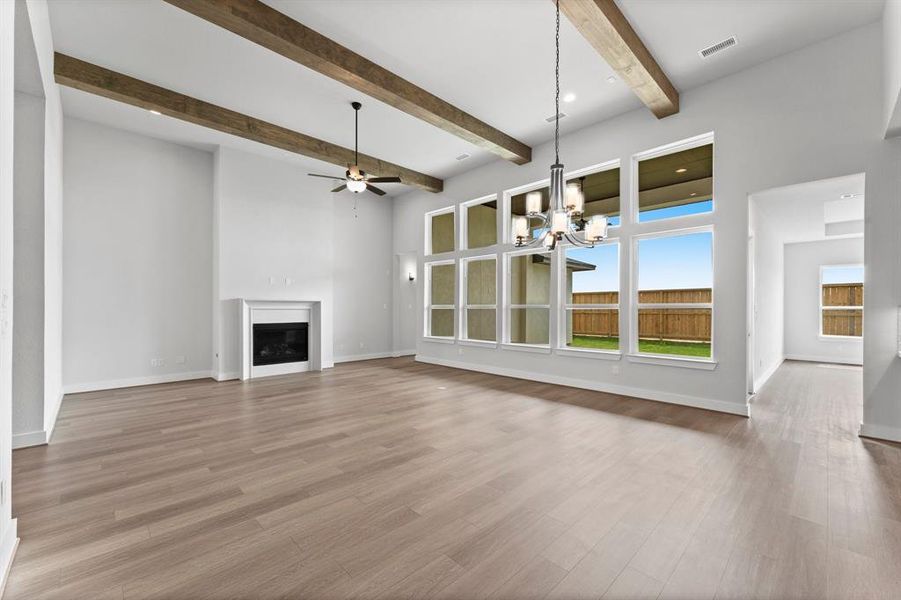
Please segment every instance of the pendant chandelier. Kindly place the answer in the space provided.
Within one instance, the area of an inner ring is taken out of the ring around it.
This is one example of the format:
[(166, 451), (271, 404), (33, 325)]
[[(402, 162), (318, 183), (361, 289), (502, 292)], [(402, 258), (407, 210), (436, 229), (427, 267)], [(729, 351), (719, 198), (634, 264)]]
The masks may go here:
[(554, 138), (555, 162), (551, 167), (549, 194), (549, 207), (546, 212), (542, 211), (542, 195), (540, 191), (529, 192), (525, 199), (525, 215), (513, 217), (513, 235), (516, 247), (527, 247), (541, 245), (549, 249), (554, 249), (558, 243), (564, 240), (576, 246), (591, 247), (607, 238), (608, 218), (603, 215), (594, 215), (584, 220), (585, 200), (581, 184), (573, 181), (564, 187), (563, 173), (564, 167), (560, 162), (559, 154), (560, 84), (559, 70), (560, 54), (560, 5), (556, 0), (556, 31), (555, 44), (556, 48), (555, 69), (555, 133)]

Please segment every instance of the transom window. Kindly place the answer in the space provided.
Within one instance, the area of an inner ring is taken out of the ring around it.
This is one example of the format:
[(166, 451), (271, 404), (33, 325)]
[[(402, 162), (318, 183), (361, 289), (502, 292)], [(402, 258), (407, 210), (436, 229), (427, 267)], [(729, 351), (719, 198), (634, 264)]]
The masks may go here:
[(456, 249), (455, 238), (456, 234), (455, 223), (455, 210), (453, 206), (426, 214), (426, 230), (425, 234), (426, 242), (426, 254), (428, 255), (452, 252)]
[(463, 221), (464, 248), (473, 249), (489, 247), (497, 244), (497, 231), (498, 205), (496, 195), (463, 204), (461, 212)]
[(669, 153), (638, 160), (638, 222), (644, 222), (709, 212), (713, 211), (713, 142)]

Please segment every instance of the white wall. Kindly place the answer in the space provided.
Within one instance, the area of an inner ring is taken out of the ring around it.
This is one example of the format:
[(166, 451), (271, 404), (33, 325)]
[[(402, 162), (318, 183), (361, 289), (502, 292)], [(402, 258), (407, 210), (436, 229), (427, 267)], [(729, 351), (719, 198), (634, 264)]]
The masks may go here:
[[(537, 378), (574, 382), (599, 389), (626, 390), (633, 395), (713, 406), (740, 413), (746, 406), (746, 321), (748, 193), (843, 174), (866, 172), (866, 236), (869, 285), (865, 339), (864, 420), (901, 435), (901, 367), (896, 346), (899, 259), (898, 210), (901, 193), (901, 143), (883, 140), (884, 124), (881, 90), (881, 26), (878, 22), (682, 94), (680, 114), (658, 121), (644, 108), (563, 137), (560, 157), (570, 170), (618, 158), (626, 167), (635, 153), (711, 131), (715, 132), (715, 289), (714, 344), (718, 366), (713, 372), (618, 361), (602, 361), (419, 341), (418, 357), (475, 369), (536, 374)], [(423, 213), (545, 178), (553, 158), (550, 143), (533, 149), (534, 161), (521, 167), (498, 161), (446, 181), (443, 194), (413, 192), (395, 200), (395, 252), (423, 252)], [(624, 177), (623, 188), (628, 193), (630, 182)]]
[[(330, 182), (308, 177), (306, 168), (292, 162), (278, 160), (221, 147), (216, 158), (214, 257), (214, 317), (218, 367), (213, 367), (219, 380), (238, 377), (240, 369), (239, 315), (236, 309), (239, 299), (268, 300), (317, 300), (322, 302), (323, 368), (330, 367), (334, 361), (387, 355), (391, 353), (392, 310), (392, 201), (371, 195), (330, 194)], [(357, 207), (354, 219), (354, 200)]]
[[(67, 391), (104, 388), (183, 377), (208, 376), (211, 366), (211, 239), (213, 157), (210, 153), (75, 119), (65, 119), (64, 173), (63, 381)], [(155, 357), (165, 360), (164, 366), (150, 366)]]
[(784, 359), (784, 243), (779, 231), (769, 225), (759, 209), (756, 202), (751, 201), (751, 222), (754, 239), (755, 254), (754, 259), (754, 302), (753, 343), (754, 355), (752, 391), (756, 394)]
[(0, 2), (0, 485), (4, 489), (0, 501), (0, 590), (4, 584), (17, 541), (16, 521), (11, 518), (11, 461), (12, 381), (13, 289), (14, 207), (13, 180), (14, 166), (14, 59), (15, 37), (15, 2)]
[(901, 0), (887, 0), (884, 9), (883, 19), (884, 95), (886, 130), (886, 137), (901, 135)]
[(823, 338), (819, 334), (820, 267), (826, 265), (841, 265), (864, 264), (864, 240), (860, 238), (843, 239), (789, 244), (784, 245), (784, 286), (785, 358), (853, 364), (863, 364), (863, 343), (862, 339), (836, 338)]
[(14, 270), (16, 311), (13, 336), (13, 426), (14, 446), (19, 446), (30, 437), (36, 437), (39, 443), (45, 442), (43, 409), (44, 399), (44, 127), (44, 98), (15, 92), (15, 140), (14, 215), (15, 229)]

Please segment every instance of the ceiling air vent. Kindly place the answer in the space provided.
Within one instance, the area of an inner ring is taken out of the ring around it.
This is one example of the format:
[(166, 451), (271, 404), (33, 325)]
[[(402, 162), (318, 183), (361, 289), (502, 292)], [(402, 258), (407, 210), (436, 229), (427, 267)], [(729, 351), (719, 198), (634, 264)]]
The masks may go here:
[(553, 115), (546, 118), (545, 121), (552, 124), (559, 115), (560, 120), (567, 116), (567, 114), (563, 112), (561, 112), (557, 115)]
[(736, 45), (737, 44), (737, 40), (735, 36), (731, 36), (731, 37), (712, 45), (702, 49), (698, 52), (701, 58), (705, 59), (713, 55)]
[(471, 155), (467, 153), (464, 153), (456, 157), (457, 162), (458, 161), (462, 161), (467, 159), (470, 158)]

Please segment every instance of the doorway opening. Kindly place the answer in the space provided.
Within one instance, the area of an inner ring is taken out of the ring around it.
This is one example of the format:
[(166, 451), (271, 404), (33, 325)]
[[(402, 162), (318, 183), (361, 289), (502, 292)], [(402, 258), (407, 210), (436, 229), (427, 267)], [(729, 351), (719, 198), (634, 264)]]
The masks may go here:
[(833, 364), (862, 365), (865, 282), (864, 251), (864, 203), (865, 175), (861, 173), (766, 190), (749, 195), (748, 279), (748, 394), (757, 394), (785, 360), (794, 360)]

